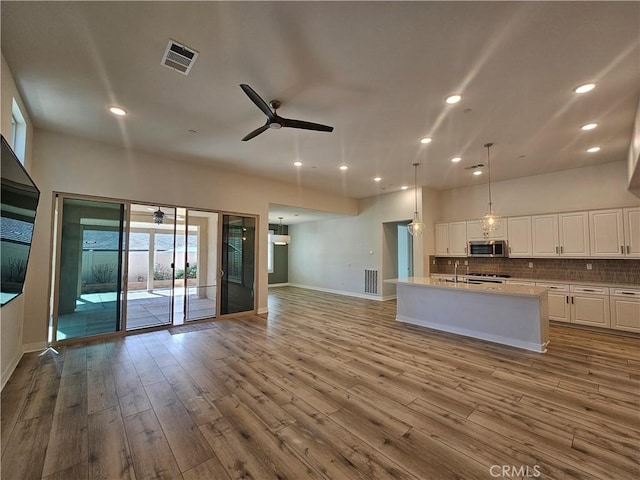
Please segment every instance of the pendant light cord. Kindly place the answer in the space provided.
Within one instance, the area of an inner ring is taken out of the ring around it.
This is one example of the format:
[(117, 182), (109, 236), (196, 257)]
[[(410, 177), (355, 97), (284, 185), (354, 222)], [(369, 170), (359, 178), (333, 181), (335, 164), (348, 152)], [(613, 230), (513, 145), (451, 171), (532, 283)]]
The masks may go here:
[(484, 145), (487, 149), (488, 163), (488, 174), (489, 188), (488, 186), (489, 194), (489, 213), (492, 214), (492, 206), (491, 185), (491, 175), (490, 154), (490, 147), (493, 146), (493, 143), (488, 143)]
[(414, 189), (415, 205), (415, 209), (414, 213), (417, 217), (418, 209), (417, 186), (417, 167), (421, 164), (417, 163), (413, 163), (414, 169)]

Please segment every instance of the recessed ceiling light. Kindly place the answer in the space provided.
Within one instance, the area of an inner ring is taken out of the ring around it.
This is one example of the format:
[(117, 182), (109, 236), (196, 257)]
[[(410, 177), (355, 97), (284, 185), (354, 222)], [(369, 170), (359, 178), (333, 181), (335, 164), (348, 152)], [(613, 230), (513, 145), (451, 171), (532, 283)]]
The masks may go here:
[(383, 179), (382, 178), (378, 176), (379, 177), (375, 177), (374, 180), (375, 182), (379, 182)]
[(473, 175), (476, 175), (477, 176), (482, 174), (482, 171), (480, 170), (474, 170)]
[(127, 115), (127, 111), (124, 109), (120, 107), (116, 106), (110, 106), (109, 109), (110, 112), (115, 115), (119, 116), (123, 116)]
[(586, 149), (586, 152), (591, 153), (595, 153), (601, 150), (602, 149), (598, 146), (594, 146)]
[(420, 142), (423, 144), (428, 144), (432, 142), (432, 138), (430, 137), (425, 137), (420, 140)]
[(303, 163), (300, 161), (296, 161), (295, 163), (294, 161), (294, 166), (298, 167), (302, 166)]
[(588, 92), (594, 89), (596, 84), (592, 83), (587, 83), (574, 88), (573, 92), (580, 94)]
[(408, 186), (404, 185), (402, 186), (401, 187), (402, 190), (407, 190), (408, 188)]
[(462, 158), (460, 156), (456, 156), (452, 158), (451, 157), (451, 162), (456, 163), (460, 162)]
[(348, 169), (348, 166), (346, 165), (341, 165), (339, 168), (339, 169), (344, 171)]
[(584, 125), (583, 124), (580, 128), (585, 131), (592, 130), (598, 127), (598, 123), (594, 123), (588, 123)]
[(446, 100), (445, 100), (447, 104), (455, 104), (461, 101), (462, 97), (463, 96), (459, 94), (455, 94), (446, 98)]

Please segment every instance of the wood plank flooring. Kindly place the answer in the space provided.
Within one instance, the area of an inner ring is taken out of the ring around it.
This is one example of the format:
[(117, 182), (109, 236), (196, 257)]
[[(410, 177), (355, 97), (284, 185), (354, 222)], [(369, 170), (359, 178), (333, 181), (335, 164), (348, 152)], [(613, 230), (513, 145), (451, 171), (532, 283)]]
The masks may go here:
[(519, 478), (619, 480), (640, 478), (640, 339), (552, 326), (550, 350), (544, 355), (397, 323), (394, 302), (378, 302), (288, 287), (270, 290), (268, 319), (253, 315), (62, 348), (59, 355), (26, 354), (2, 392), (1, 416), (2, 480), (61, 479), (292, 479), (468, 479)]

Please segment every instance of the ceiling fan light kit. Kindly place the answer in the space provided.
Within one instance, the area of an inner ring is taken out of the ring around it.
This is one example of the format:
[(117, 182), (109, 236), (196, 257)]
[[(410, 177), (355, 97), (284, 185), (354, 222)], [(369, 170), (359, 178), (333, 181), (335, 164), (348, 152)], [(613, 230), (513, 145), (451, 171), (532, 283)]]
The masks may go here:
[(293, 128), (317, 131), (329, 132), (333, 132), (333, 127), (316, 123), (299, 120), (285, 118), (278, 115), (277, 110), (281, 107), (281, 102), (277, 100), (273, 100), (267, 104), (248, 84), (240, 84), (240, 86), (245, 93), (253, 102), (267, 117), (267, 122), (262, 126), (256, 129), (245, 136), (241, 141), (247, 141), (259, 135), (268, 129)]

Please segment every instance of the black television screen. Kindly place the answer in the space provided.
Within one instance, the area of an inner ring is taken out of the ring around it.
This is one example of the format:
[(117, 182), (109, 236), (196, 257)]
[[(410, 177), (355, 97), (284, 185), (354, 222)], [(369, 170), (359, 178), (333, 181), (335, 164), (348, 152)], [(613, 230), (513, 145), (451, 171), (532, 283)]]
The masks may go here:
[(4, 305), (22, 293), (31, 245), (37, 208), (40, 192), (3, 136), (1, 140), (1, 164), (0, 175), (1, 181), (0, 204), (0, 255), (1, 259), (0, 290), (1, 305)]

